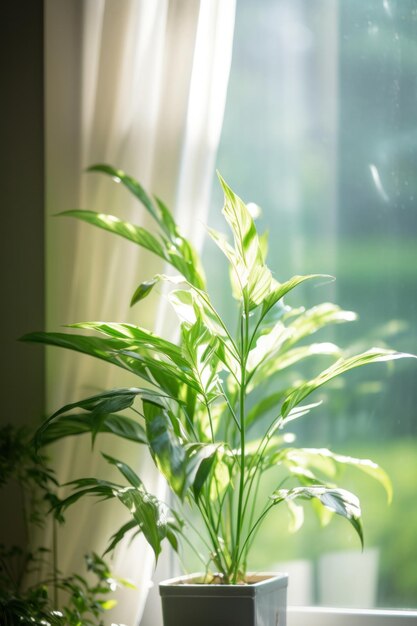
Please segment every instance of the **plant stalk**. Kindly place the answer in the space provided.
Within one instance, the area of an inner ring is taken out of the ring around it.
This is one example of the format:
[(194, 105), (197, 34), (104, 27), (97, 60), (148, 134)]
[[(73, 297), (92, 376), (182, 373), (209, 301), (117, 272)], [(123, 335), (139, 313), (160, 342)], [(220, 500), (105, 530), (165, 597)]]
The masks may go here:
[(247, 342), (248, 340), (248, 312), (246, 304), (242, 312), (241, 319), (241, 380), (239, 394), (240, 441), (240, 475), (238, 501), (237, 522), (235, 555), (235, 564), (232, 581), (236, 585), (239, 568), (239, 562), (240, 544), (242, 529), (243, 515), (242, 517), (245, 485), (245, 415), (246, 383)]

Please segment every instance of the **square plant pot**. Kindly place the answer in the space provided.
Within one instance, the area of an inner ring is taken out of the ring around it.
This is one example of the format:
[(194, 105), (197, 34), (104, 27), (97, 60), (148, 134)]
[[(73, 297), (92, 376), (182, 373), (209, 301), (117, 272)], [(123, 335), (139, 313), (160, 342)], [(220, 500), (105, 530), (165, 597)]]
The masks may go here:
[(202, 574), (193, 574), (164, 581), (158, 585), (162, 601), (163, 619), (164, 626), (286, 626), (286, 597), (288, 581), (288, 575), (280, 573), (248, 574), (248, 584), (240, 585), (204, 584), (197, 582), (202, 579)]

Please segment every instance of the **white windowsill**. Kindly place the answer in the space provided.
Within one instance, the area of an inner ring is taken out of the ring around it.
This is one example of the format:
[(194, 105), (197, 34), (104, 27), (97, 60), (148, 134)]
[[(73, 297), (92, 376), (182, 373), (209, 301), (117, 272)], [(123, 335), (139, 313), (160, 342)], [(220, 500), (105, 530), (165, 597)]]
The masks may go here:
[(288, 612), (288, 626), (398, 626), (416, 626), (417, 622), (417, 611), (379, 610), (367, 610), (345, 609), (314, 607), (289, 607)]

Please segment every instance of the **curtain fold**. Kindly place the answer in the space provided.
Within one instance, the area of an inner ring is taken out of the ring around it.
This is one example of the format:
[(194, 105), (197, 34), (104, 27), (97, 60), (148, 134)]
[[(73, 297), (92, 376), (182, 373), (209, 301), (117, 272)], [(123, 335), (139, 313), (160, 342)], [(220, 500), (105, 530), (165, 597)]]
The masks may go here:
[[(201, 242), (225, 100), (232, 47), (235, 0), (87, 0), (81, 1), (45, 0), (45, 69), (46, 145), (47, 329), (54, 330), (63, 324), (88, 320), (127, 321), (170, 335), (166, 311), (152, 295), (142, 306), (129, 310), (128, 303), (137, 284), (162, 269), (159, 263), (134, 245), (81, 223), (74, 223), (65, 218), (52, 219), (50, 215), (73, 207), (113, 213), (141, 225), (148, 225), (148, 218), (127, 193), (112, 181), (96, 174), (82, 174), (82, 169), (94, 162), (107, 162), (126, 170), (174, 209), (183, 229), (197, 243)], [(47, 349), (47, 399), (49, 411), (101, 389), (134, 384), (130, 375), (84, 356)], [(149, 491), (161, 496), (165, 488), (148, 455), (123, 441), (117, 442), (102, 436), (92, 454), (90, 441), (67, 440), (54, 449), (57, 474), (62, 483), (81, 476), (107, 477), (109, 470), (98, 453), (103, 450), (132, 464), (142, 477)], [(79, 571), (84, 552), (103, 550), (110, 535), (126, 520), (120, 507), (88, 503), (75, 504), (60, 532), (59, 568), (64, 572)], [(138, 586), (137, 592), (124, 592), (111, 620), (133, 625), (140, 620), (153, 567), (152, 555), (140, 537), (129, 546), (121, 545), (115, 556), (114, 567), (121, 576), (132, 578)]]

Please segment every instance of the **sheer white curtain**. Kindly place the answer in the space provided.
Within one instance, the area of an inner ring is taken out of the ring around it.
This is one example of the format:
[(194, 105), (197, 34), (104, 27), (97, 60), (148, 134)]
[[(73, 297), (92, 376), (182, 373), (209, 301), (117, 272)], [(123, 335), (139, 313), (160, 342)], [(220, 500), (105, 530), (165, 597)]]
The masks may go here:
[[(138, 308), (129, 311), (127, 302), (138, 283), (162, 268), (134, 245), (68, 219), (51, 217), (55, 212), (78, 207), (114, 213), (144, 226), (148, 219), (123, 189), (101, 176), (81, 173), (83, 168), (94, 162), (109, 162), (137, 177), (145, 187), (158, 195), (174, 209), (183, 228), (196, 242), (200, 242), (224, 108), (232, 46), (235, 0), (85, 0), (81, 1), (47, 0), (45, 4), (46, 61), (45, 66), (47, 230), (47, 328), (52, 331), (67, 323), (86, 320), (130, 321), (169, 335), (166, 312), (151, 298)], [(133, 383), (126, 374), (85, 356), (52, 350), (47, 353), (47, 402), (49, 411), (101, 389)], [(102, 551), (110, 534), (124, 521), (124, 510), (104, 504), (78, 504), (71, 510), (59, 537), (59, 567), (65, 572), (79, 570), (84, 552), (92, 550)], [(54, 454), (60, 482), (81, 476), (104, 476), (108, 470), (99, 455), (102, 449), (135, 465), (149, 490), (161, 494), (163, 487), (145, 452), (102, 436), (93, 455), (89, 441), (65, 441)], [(114, 567), (121, 575), (132, 578), (138, 585), (138, 592), (125, 591), (111, 620), (133, 625), (140, 619), (153, 566), (151, 553), (140, 539), (117, 550)]]

